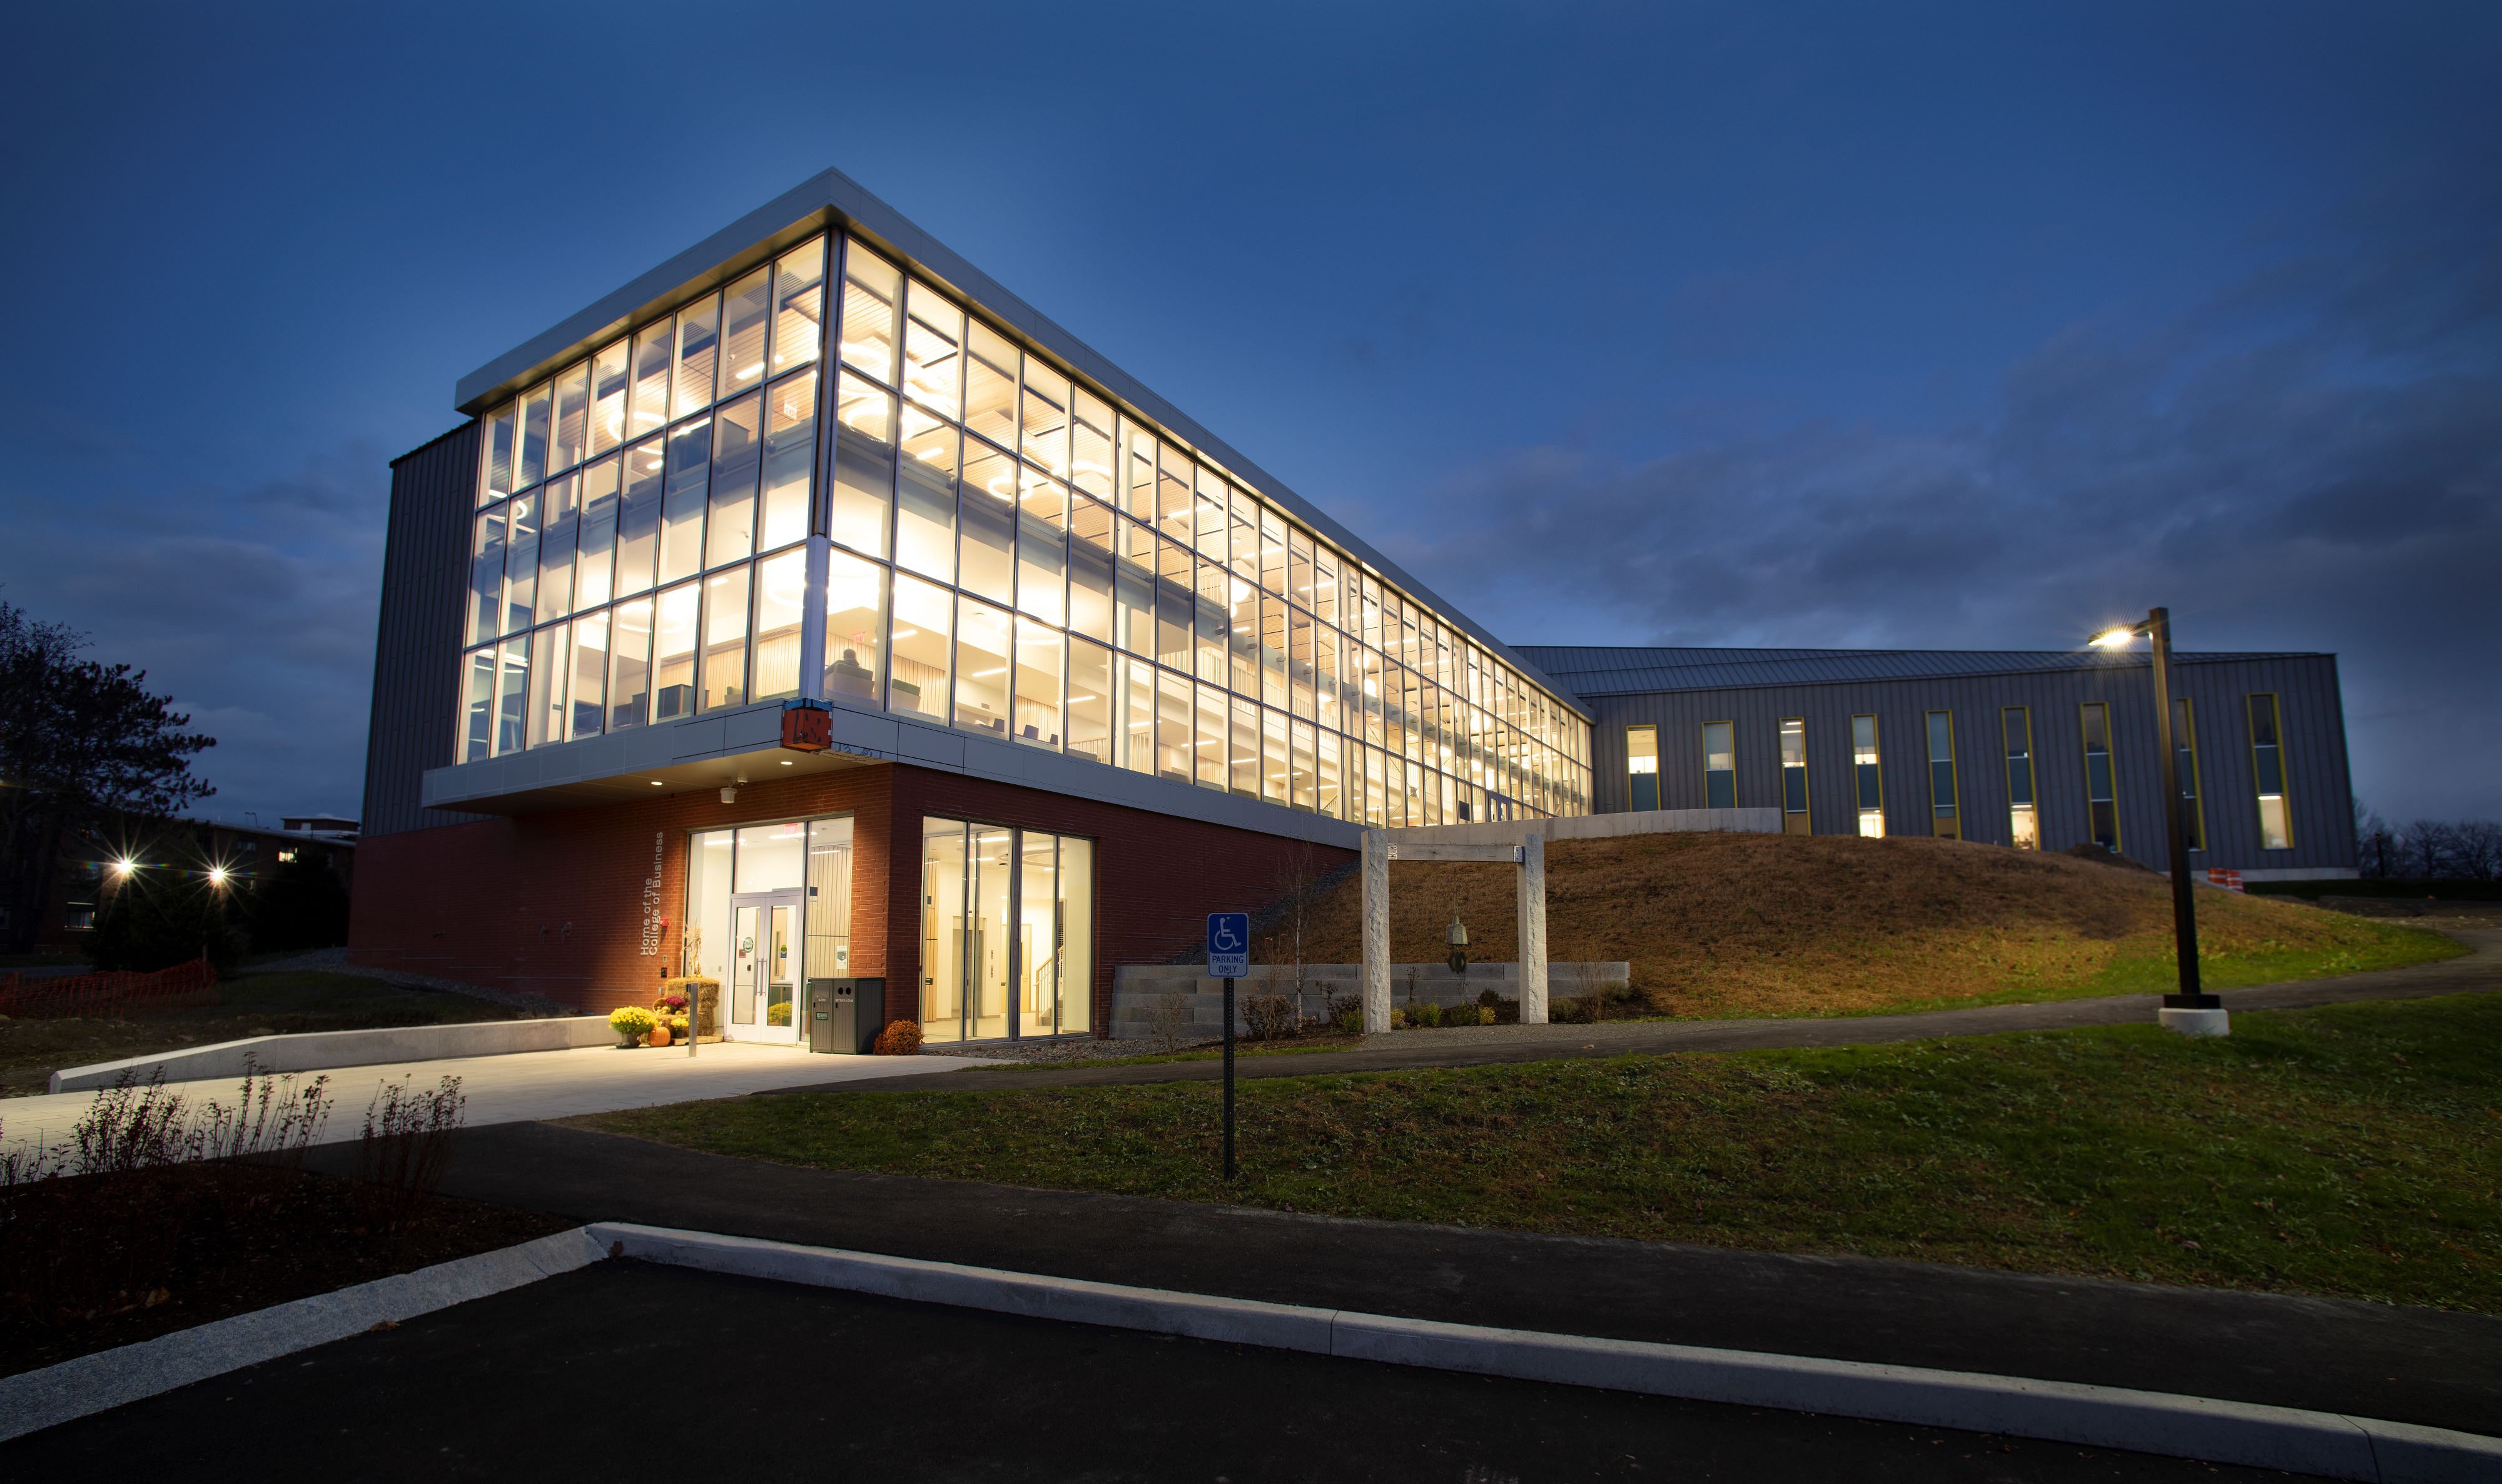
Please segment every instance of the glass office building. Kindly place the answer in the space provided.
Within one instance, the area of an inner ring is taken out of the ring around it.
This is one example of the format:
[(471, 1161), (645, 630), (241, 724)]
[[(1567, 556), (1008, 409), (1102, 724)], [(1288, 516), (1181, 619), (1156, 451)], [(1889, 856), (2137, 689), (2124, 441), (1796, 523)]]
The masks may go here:
[[(1053, 796), (1331, 850), (1351, 850), (1362, 830), (1585, 815), (1592, 805), (1590, 720), (1572, 695), (1361, 540), (853, 184), (829, 172), (464, 379), (455, 400), (472, 422), (397, 463), (367, 815), (377, 836), (499, 816), (535, 838), (559, 811), (629, 809), (717, 792), (729, 818), (661, 832), (653, 956), (732, 982), (733, 1024), (788, 1033), (798, 995), (822, 968), (914, 965), (916, 1011), (930, 1035), (965, 1040), (1087, 1029), (1110, 959), (1141, 949), (1079, 941), (1128, 862)], [(916, 921), (836, 930), (811, 842), (855, 817), (820, 797), (740, 801), (785, 785), (857, 791), (879, 766), (894, 770), (883, 809), (928, 823), (843, 854), (852, 912), (909, 872), (919, 880)], [(785, 750), (781, 718), (795, 706), (830, 718), (824, 750)], [(1018, 805), (930, 795), (940, 775), (1021, 790)]]

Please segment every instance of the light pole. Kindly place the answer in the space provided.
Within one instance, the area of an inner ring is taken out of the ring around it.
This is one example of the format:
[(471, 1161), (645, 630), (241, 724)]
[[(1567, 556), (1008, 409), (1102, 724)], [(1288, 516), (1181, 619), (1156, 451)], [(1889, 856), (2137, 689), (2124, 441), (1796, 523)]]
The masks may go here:
[(2187, 1035), (2219, 1036), (2228, 1034), (2228, 1014), (2217, 996), (2201, 990), (2194, 900), (2172, 725), (2173, 704), (2169, 684), (2170, 635), (2168, 609), (2155, 606), (2142, 623), (2113, 627), (2090, 641), (2097, 647), (2116, 649), (2143, 633), (2149, 641), (2160, 767), (2174, 911), (2178, 979), (2178, 992), (2166, 995), (2158, 1013), (2162, 1026)]

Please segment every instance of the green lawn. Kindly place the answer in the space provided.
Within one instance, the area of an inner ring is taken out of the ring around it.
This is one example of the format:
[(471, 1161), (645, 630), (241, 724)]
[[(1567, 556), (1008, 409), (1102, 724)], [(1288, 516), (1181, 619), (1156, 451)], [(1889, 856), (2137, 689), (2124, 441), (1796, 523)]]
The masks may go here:
[(1215, 1177), (1218, 1092), (1215, 1084), (768, 1096), (686, 1104), (584, 1118), (586, 1126), (726, 1154), (828, 1167), (1240, 1203), (1299, 1211), (1795, 1251), (1904, 1257), (2018, 1269), (2333, 1295), (2502, 1313), (2502, 994), (2237, 1015), (2231, 1039), (2188, 1040), (2147, 1026), (2006, 1035), (1861, 1048), (1553, 1062), (1479, 1068), (1254, 1080), (1240, 1090), (1241, 1180), (1229, 1193)]

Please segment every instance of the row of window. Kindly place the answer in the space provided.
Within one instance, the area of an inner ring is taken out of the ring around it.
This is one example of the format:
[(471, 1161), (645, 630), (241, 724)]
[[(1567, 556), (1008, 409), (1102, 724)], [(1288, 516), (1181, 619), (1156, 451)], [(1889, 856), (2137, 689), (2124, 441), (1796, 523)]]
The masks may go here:
[[(2292, 848), (2280, 709), (2276, 694), (2261, 692), (2247, 696), (2256, 818), (2264, 850)], [(2079, 707), (2083, 796), (2091, 840), (2115, 854), (2122, 849), (2111, 722), (2107, 705), (2091, 701)], [(1998, 730), (2009, 803), (2009, 840), (2017, 849), (2040, 849), (2039, 790), (2030, 709), (2018, 706), (2000, 709)], [(1964, 827), (1953, 714), (1943, 710), (1925, 713), (1923, 740), (1933, 834), (1962, 838)], [(1878, 717), (1866, 713), (1851, 718), (1852, 798), (1859, 833), (1876, 838), (1885, 833)], [(1783, 824), (1787, 833), (1810, 832), (1806, 720), (1791, 717), (1778, 721), (1777, 747)], [(2188, 848), (2205, 849), (2195, 722), (2190, 700), (2174, 698), (2173, 736)], [(1706, 807), (1736, 808), (1735, 723), (1709, 721), (1700, 730)], [(1660, 809), (1658, 728), (1640, 725), (1626, 729), (1630, 805), (1635, 810)]]
[[(836, 240), (842, 287), (835, 386), (825, 386), (811, 333), (824, 318), (824, 239), (631, 334), (488, 417), (471, 555), (458, 757), (463, 760), (797, 692), (803, 552), (790, 546), (814, 530), (874, 561), (833, 555), (826, 677), (829, 694), (1087, 756), (1078, 709), (1112, 691), (1073, 680), (1120, 651), (1312, 728), (1441, 775), (1480, 819), (1484, 809), (1587, 813), (1587, 728), (1550, 696), (1309, 532), (867, 250)], [(837, 422), (829, 461), (817, 435), (828, 401)], [(874, 587), (875, 602), (844, 603), (845, 588)]]

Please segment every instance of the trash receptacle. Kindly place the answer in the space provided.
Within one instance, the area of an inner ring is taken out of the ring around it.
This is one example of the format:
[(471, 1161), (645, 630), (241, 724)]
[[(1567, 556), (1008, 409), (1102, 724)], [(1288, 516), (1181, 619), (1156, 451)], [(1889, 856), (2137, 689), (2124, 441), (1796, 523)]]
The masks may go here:
[(869, 1051), (883, 1026), (883, 978), (811, 978), (808, 983), (808, 1043), (812, 1053), (863, 1054)]

